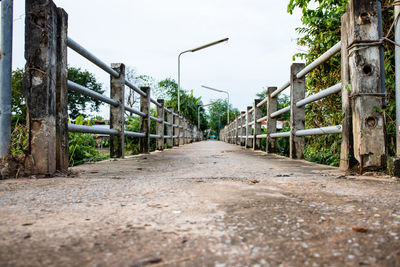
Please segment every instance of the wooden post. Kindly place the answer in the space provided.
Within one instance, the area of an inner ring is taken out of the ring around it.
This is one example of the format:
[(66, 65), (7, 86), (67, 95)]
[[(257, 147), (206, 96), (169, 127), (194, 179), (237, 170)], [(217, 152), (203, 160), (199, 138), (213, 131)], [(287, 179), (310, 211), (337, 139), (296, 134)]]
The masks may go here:
[(261, 148), (261, 139), (256, 137), (256, 136), (261, 134), (261, 122), (257, 122), (257, 120), (261, 118), (262, 113), (261, 112), (261, 108), (257, 107), (257, 105), (262, 101), (258, 99), (255, 99), (253, 104), (254, 114), (254, 124), (253, 143), (253, 150), (260, 150)]
[(124, 107), (125, 93), (124, 95), (125, 87), (125, 65), (121, 63), (113, 63), (110, 67), (121, 75), (117, 78), (111, 75), (110, 84), (110, 97), (121, 104), (118, 107), (110, 106), (110, 129), (118, 130), (118, 135), (110, 135), (110, 158), (124, 158), (124, 132), (125, 124)]
[(290, 97), (291, 101), (290, 106), (290, 124), (291, 128), (290, 135), (290, 159), (304, 159), (304, 154), (305, 138), (296, 136), (296, 131), (305, 129), (305, 107), (296, 107), (296, 103), (301, 100), (305, 98), (305, 77), (300, 79), (296, 78), (297, 73), (304, 69), (305, 64), (301, 63), (293, 63), (291, 67), (290, 78)]
[(24, 92), (27, 102), (28, 149), (28, 153), (25, 165), (25, 172), (30, 174), (53, 175), (56, 171), (56, 104), (57, 52), (58, 18), (57, 9), (53, 2), (48, 0), (39, 0), (35, 1), (26, 1), (25, 33), (25, 48), (26, 70), (24, 77), (23, 84)]
[(68, 125), (68, 102), (67, 71), (67, 58), (68, 14), (63, 9), (59, 8), (57, 10), (58, 15), (57, 36), (57, 61), (56, 96), (56, 169), (60, 171), (64, 171), (68, 170), (69, 164), (69, 148)]
[(161, 123), (157, 121), (156, 128), (156, 134), (161, 136), (161, 138), (157, 139), (157, 150), (163, 150), (164, 148), (164, 116), (164, 100), (162, 99), (158, 99), (157, 101), (161, 106), (162, 107), (157, 106), (157, 118), (163, 121)]
[(251, 117), (251, 113), (248, 111), (250, 111), (252, 107), (250, 106), (248, 106), (246, 110), (246, 125), (245, 127), (246, 131), (245, 148), (249, 148), (251, 147), (249, 135), (250, 137), (251, 133), (252, 128), (249, 124)]
[(246, 137), (246, 114), (245, 116), (246, 112), (244, 111), (242, 111), (241, 114), (241, 124), (240, 133), (241, 137), (240, 140), (240, 144), (241, 146), (245, 146), (246, 144), (245, 135)]
[(348, 47), (349, 45), (348, 39), (349, 23), (349, 13), (345, 13), (341, 19), (341, 67), (342, 89), (342, 111), (344, 115), (344, 119), (342, 125), (342, 138), (340, 160), (340, 169), (345, 171), (349, 170), (354, 167), (357, 163), (354, 157), (353, 135), (352, 128), (352, 110), (350, 98), (351, 90), (350, 80), (349, 59)]
[(175, 115), (174, 116), (174, 136), (177, 137), (173, 139), (174, 146), (179, 146), (180, 144), (180, 127), (179, 129), (180, 123), (180, 118), (179, 114)]
[(140, 153), (149, 153), (150, 141), (150, 135), (149, 137), (150, 131), (150, 88), (148, 87), (141, 87), (141, 89), (146, 95), (146, 97), (142, 96), (140, 98), (140, 111), (146, 114), (146, 116), (145, 117), (141, 117), (140, 130), (141, 133), (145, 133), (146, 136), (140, 138)]
[(277, 97), (273, 98), (272, 99), (271, 95), (276, 89), (277, 91), (277, 87), (269, 87), (267, 90), (267, 98), (268, 96), (267, 105), (267, 113), (268, 117), (267, 122), (267, 129), (266, 148), (266, 152), (269, 153), (276, 153), (276, 139), (270, 137), (270, 134), (275, 133), (277, 129), (276, 128), (277, 122), (276, 118), (271, 118), (271, 114), (276, 111), (277, 111)]
[(172, 107), (168, 107), (166, 108), (172, 112), (167, 112), (167, 122), (172, 125), (167, 125), (167, 135), (171, 138), (168, 138), (166, 142), (167, 142), (167, 148), (172, 148), (173, 146), (173, 122), (174, 124), (173, 117), (173, 109)]
[(385, 166), (386, 156), (386, 150), (384, 126), (385, 125), (382, 109), (382, 98), (384, 97), (381, 92), (380, 62), (379, 45), (368, 45), (379, 39), (378, 27), (377, 8), (376, 1), (362, 0), (350, 0), (347, 9), (348, 23), (347, 35), (350, 78), (351, 82), (351, 86), (347, 86), (350, 91), (353, 133), (354, 155), (360, 164), (360, 170), (373, 169), (379, 169)]

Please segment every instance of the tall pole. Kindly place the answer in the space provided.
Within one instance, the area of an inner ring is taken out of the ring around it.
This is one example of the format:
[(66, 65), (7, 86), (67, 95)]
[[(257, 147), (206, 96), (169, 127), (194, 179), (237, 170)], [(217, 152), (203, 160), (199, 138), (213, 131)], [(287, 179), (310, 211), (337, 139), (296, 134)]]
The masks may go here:
[[(395, 47), (395, 79), (396, 83), (395, 87), (396, 109), (396, 139), (397, 143), (396, 148), (396, 156), (400, 158), (400, 47), (396, 46)], [(394, 14), (395, 20), (397, 17), (397, 20), (395, 24), (395, 42), (398, 43), (400, 42), (400, 28), (399, 19), (398, 17), (400, 13), (400, 7), (399, 5), (395, 5), (395, 16)]]
[(218, 92), (225, 93), (227, 94), (227, 123), (228, 125), (230, 121), (229, 110), (229, 97), (230, 99), (229, 93), (228, 91), (217, 89), (202, 85), (203, 88), (211, 90)]
[(204, 45), (196, 48), (187, 50), (182, 52), (178, 55), (178, 113), (180, 113), (180, 58), (182, 54), (190, 52), (196, 52), (203, 49), (225, 42), (226, 42), (230, 39), (229, 38), (226, 38), (210, 43)]
[(12, 73), (12, 39), (13, 17), (13, 0), (1, 0), (1, 18), (0, 59), (0, 158), (5, 157), (8, 153), (10, 148), (11, 132), (11, 81)]

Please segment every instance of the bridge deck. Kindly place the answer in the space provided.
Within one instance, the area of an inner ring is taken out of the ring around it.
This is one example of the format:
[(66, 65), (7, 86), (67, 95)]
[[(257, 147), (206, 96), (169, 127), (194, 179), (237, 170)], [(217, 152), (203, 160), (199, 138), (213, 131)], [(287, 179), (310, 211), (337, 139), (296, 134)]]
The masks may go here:
[(116, 266), (231, 266), (261, 264), (258, 266), (316, 266), (321, 265), (338, 266), (353, 265), (400, 266), (400, 184), (394, 180), (343, 176), (337, 169), (299, 161), (293, 161), (259, 152), (255, 152), (222, 142), (210, 141), (197, 143), (165, 151), (115, 161), (111, 160), (74, 168), (82, 173), (78, 177), (72, 178), (9, 180), (0, 181), (0, 265), (75, 266), (89, 265)]

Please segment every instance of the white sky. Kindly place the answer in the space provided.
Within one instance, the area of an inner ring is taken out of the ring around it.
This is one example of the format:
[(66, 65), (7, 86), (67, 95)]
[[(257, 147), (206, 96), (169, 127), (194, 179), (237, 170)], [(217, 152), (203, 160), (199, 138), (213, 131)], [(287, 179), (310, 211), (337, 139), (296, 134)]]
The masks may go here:
[[(227, 37), (231, 38), (228, 43), (208, 48), (204, 50), (183, 55), (181, 63), (181, 86), (185, 89), (194, 89), (194, 95), (203, 97), (203, 103), (209, 103), (210, 99), (224, 98), (226, 94), (221, 94), (201, 88), (204, 85), (230, 91), (232, 105), (242, 110), (253, 103), (256, 94), (266, 86), (282, 86), (289, 78), (289, 70), (293, 54), (299, 51), (296, 42), (297, 34), (294, 29), (300, 25), (300, 11), (291, 16), (285, 11), (289, 1), (271, 0), (145, 0), (53, 0), (58, 6), (64, 8), (69, 15), (69, 36), (108, 64), (121, 62), (136, 69), (138, 73), (153, 76), (157, 81), (169, 77), (177, 79), (177, 57), (180, 52)], [(25, 62), (23, 57), (24, 37), (24, 0), (14, 0), (14, 44), (13, 69), (24, 66)], [(69, 49), (69, 65), (86, 69), (95, 74), (97, 79), (108, 89), (110, 76)], [(107, 111), (103, 108), (102, 115), (108, 119)]]

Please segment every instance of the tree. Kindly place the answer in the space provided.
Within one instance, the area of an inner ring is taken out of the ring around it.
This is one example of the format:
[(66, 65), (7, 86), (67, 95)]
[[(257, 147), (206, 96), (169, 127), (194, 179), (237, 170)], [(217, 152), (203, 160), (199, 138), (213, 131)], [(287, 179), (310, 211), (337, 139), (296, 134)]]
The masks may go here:
[[(68, 105), (69, 115), (71, 119), (76, 119), (80, 115), (87, 117), (86, 113), (89, 109), (90, 112), (98, 112), (100, 107), (103, 103), (99, 100), (95, 99), (73, 91), (68, 91)], [(86, 70), (82, 70), (80, 68), (68, 67), (68, 80), (72, 81), (98, 93), (103, 94), (102, 84), (97, 82), (95, 76), (91, 73)]]
[[(218, 136), (219, 136), (219, 131), (227, 125), (227, 111), (228, 103), (226, 99), (222, 100), (223, 99), (218, 99), (216, 100), (211, 100), (211, 102), (215, 102), (216, 103), (210, 106), (209, 107), (209, 127), (214, 134)], [(232, 108), (232, 104), (229, 104), (229, 118), (230, 122), (237, 116), (240, 114), (239, 110), (236, 108)]]

